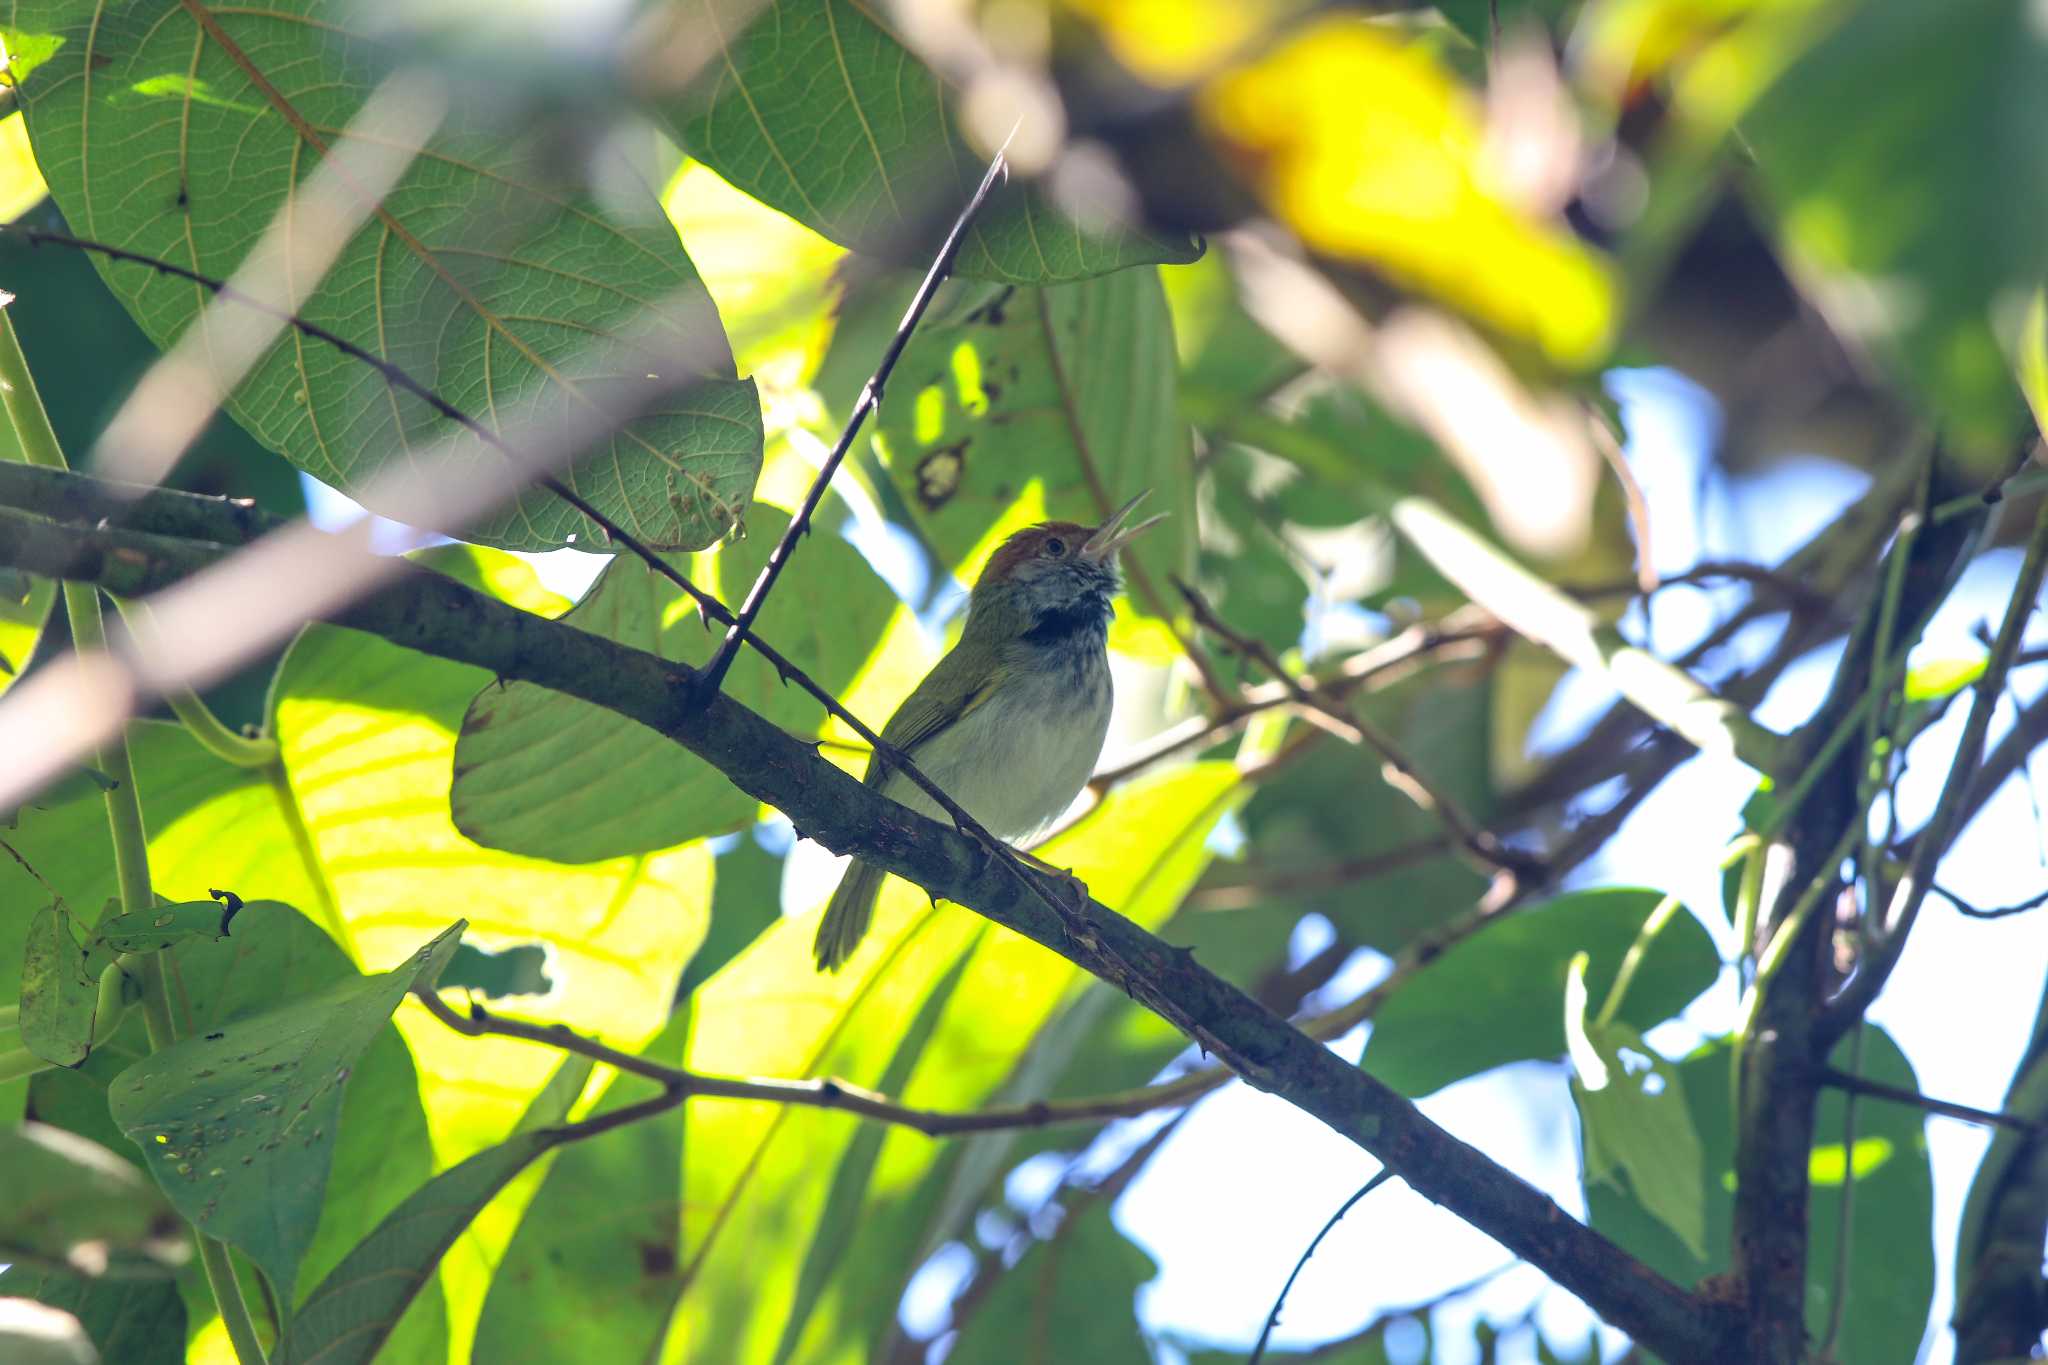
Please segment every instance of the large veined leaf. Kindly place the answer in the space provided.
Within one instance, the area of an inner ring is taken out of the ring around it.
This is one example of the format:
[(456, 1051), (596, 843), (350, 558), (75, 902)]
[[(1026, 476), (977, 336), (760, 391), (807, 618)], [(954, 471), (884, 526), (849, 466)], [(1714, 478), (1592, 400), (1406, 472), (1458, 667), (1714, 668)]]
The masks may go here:
[(1171, 520), (1143, 535), (1123, 557), (1133, 579), (1133, 602), (1146, 612), (1168, 611), (1166, 574), (1179, 571), (1193, 527), (1192, 485), (1186, 475), (1190, 439), (1175, 398), (1177, 366), (1170, 313), (1156, 271), (1130, 271), (1106, 278), (1041, 290), (962, 288), (942, 315), (929, 318), (907, 348), (881, 405), (874, 441), (940, 561), (970, 580), (1003, 534), (1042, 517), (1093, 523), (1135, 493), (1150, 490), (1145, 512), (1170, 512)]
[[(1362, 1061), (1366, 1069), (1400, 1092), (1417, 1097), (1486, 1069), (1516, 1061), (1560, 1057), (1566, 1052), (1565, 1001), (1567, 970), (1576, 953), (1587, 952), (1586, 988), (1597, 1009), (1660, 896), (1654, 891), (1616, 888), (1575, 892), (1507, 916), (1443, 953), (1379, 1011)], [(1672, 915), (1648, 946), (1617, 1018), (1642, 1031), (1676, 1013), (1715, 981), (1720, 963), (1710, 938), (1695, 918), (1683, 913)]]
[[(1844, 1147), (1844, 1094), (1825, 1088), (1818, 1103), (1811, 1165), (1812, 1197), (1807, 1219), (1812, 1235), (1807, 1264), (1807, 1322), (1817, 1338), (1831, 1316), (1846, 1177), (1853, 1172), (1853, 1214), (1847, 1283), (1848, 1299), (1834, 1358), (1872, 1365), (1910, 1365), (1925, 1331), (1934, 1278), (1932, 1177), (1923, 1114), (1910, 1108), (1864, 1100), (1857, 1105), (1854, 1140)], [(1584, 1187), (1591, 1224), (1676, 1284), (1692, 1285), (1729, 1269), (1734, 1175), (1729, 1052), (1718, 1042), (1695, 1053), (1676, 1066), (1694, 1129), (1704, 1150), (1699, 1177), (1706, 1201), (1706, 1256), (1697, 1257), (1644, 1205), (1605, 1181), (1589, 1180)], [(1918, 1091), (1912, 1066), (1884, 1030), (1866, 1024), (1862, 1075), (1875, 1082)], [(1852, 1064), (1853, 1040), (1842, 1041), (1830, 1061), (1845, 1070)]]
[(459, 941), (460, 927), (449, 929), (387, 973), (355, 979), (158, 1051), (121, 1074), (110, 1091), (113, 1117), (142, 1149), (159, 1184), (199, 1229), (245, 1250), (281, 1290), (295, 1284), (300, 1260), (314, 1237), (337, 1138), (343, 1091), (353, 1067), (413, 985), (436, 975)]
[[(650, 345), (691, 356), (702, 381), (664, 399), (583, 457), (564, 477), (627, 529), (656, 546), (694, 548), (717, 540), (743, 511), (760, 463), (761, 423), (751, 383), (738, 382), (709, 298), (647, 188), (644, 214), (607, 208), (534, 134), (494, 126), (474, 109), (456, 108), (432, 136), (321, 281), (288, 281), (291, 307), (396, 365), (478, 420), (503, 429), (556, 410), (601, 404), (610, 376), (655, 371)], [(256, 9), (43, 0), (15, 8), (16, 64), (34, 152), (66, 217), (78, 232), (223, 278), (240, 266), (274, 217), (293, 210), (293, 189), (326, 154), (360, 135), (348, 131), (397, 54), (365, 31), (362, 11), (320, 0)], [(366, 494), (377, 471), (457, 429), (372, 368), (289, 332), (275, 343), (229, 401), (236, 419), (301, 469), (354, 494)], [(209, 297), (199, 286), (114, 264), (101, 272), (155, 343), (166, 347), (199, 317)], [(533, 550), (595, 533), (576, 511), (533, 490), (470, 536)], [(470, 437), (459, 448), (479, 479), (491, 479), (503, 455)], [(405, 520), (419, 509), (384, 504), (373, 509)]]
[[(767, 0), (742, 28), (722, 0), (692, 0), (676, 7), (675, 23), (721, 43), (702, 75), (663, 107), (684, 148), (738, 186), (843, 245), (904, 260), (938, 239), (980, 179), (987, 158), (970, 151), (952, 126), (946, 91), (932, 72), (856, 0)], [(956, 267), (967, 276), (1039, 285), (1094, 276), (1136, 264), (1193, 259), (1200, 249), (1185, 235), (1158, 235), (1109, 227), (1084, 227), (1054, 210), (1035, 191), (1000, 192), (985, 209), (963, 244)]]
[[(883, 1330), (937, 1210), (919, 1196), (945, 1149), (913, 1131), (890, 1130), (870, 1154), (855, 1145), (876, 1142), (845, 1114), (727, 1102), (692, 1105), (686, 1139), (683, 1264), (689, 1282), (670, 1345), (685, 1360), (754, 1343), (765, 1357), (807, 1362), (865, 1359)], [(814, 916), (789, 920), (772, 928), (696, 993), (691, 1067), (744, 1074), (832, 1075), (874, 1086), (890, 1073), (907, 1077), (906, 1102), (940, 1109), (984, 1104), (1010, 1076), (1024, 1047), (1081, 983), (1079, 970), (1028, 941), (949, 904), (935, 907), (913, 886), (887, 881), (868, 946), (840, 974), (819, 977), (808, 967)], [(1072, 866), (1097, 897), (1151, 928), (1164, 921), (1208, 862), (1207, 834), (1242, 792), (1232, 765), (1204, 762), (1120, 789), (1087, 819), (1038, 852), (1058, 866)], [(941, 1011), (909, 1055), (903, 1043), (943, 985)], [(815, 1248), (847, 1248), (852, 1254), (813, 1255)]]
[[(583, 701), (529, 684), (490, 684), (470, 703), (457, 745), (451, 800), (457, 827), (482, 845), (577, 864), (664, 848), (752, 823), (759, 805), (708, 764), (636, 723)], [(852, 547), (836, 537), (816, 536), (803, 543), (801, 566), (781, 580), (758, 621), (761, 633), (835, 696), (845, 696), (896, 611), (895, 599)], [(701, 666), (723, 637), (723, 627), (706, 627), (682, 593), (639, 562), (620, 556), (567, 619), (578, 628)], [(789, 519), (767, 504), (755, 504), (746, 537), (679, 565), (695, 583), (730, 603), (741, 602)], [(751, 650), (742, 650), (724, 687), (727, 694), (796, 733), (820, 733), (826, 716), (811, 696), (781, 682), (774, 669)]]

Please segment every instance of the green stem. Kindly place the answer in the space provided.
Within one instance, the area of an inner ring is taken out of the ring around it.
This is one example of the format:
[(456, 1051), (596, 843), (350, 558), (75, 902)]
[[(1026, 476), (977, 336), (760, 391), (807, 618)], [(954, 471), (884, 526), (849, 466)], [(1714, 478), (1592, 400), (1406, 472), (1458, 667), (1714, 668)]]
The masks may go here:
[(52, 1068), (52, 1064), (21, 1048), (0, 1051), (0, 1084), (31, 1076)]
[(1674, 895), (1666, 895), (1651, 911), (1624, 957), (1595, 1021), (1595, 1027), (1609, 1024), (1617, 1013), (1648, 949), (1680, 907), (1680, 900)]
[[(125, 732), (119, 732), (96, 752), (96, 764), (110, 781), (104, 792), (120, 900), (124, 913), (141, 913), (155, 905), (148, 862), (146, 829)], [(54, 469), (67, 468), (62, 448), (49, 421), (6, 309), (0, 309), (0, 399), (26, 462)], [(231, 1273), (223, 1280), (213, 1272), (216, 1260), (226, 1265), (226, 1248), (194, 1227), (194, 1233), (220, 1312), (241, 1365), (264, 1365), (265, 1358), (239, 1288)], [(152, 1052), (171, 1046), (177, 1040), (158, 954), (143, 954), (133, 961), (141, 986), (145, 1018)], [(105, 651), (105, 622), (98, 588), (66, 580), (62, 587), (74, 648), (80, 654)]]
[[(275, 739), (267, 736), (252, 737), (236, 732), (219, 719), (196, 693), (186, 689), (176, 689), (166, 694), (165, 701), (195, 741), (212, 755), (236, 767), (248, 769), (264, 769), (278, 761), (279, 749)], [(117, 597), (114, 601), (131, 633), (146, 641), (156, 628), (145, 602)]]
[[(1844, 1162), (1841, 1202), (1838, 1213), (1837, 1242), (1828, 1324), (1816, 1353), (1817, 1360), (1830, 1362), (1844, 1321), (1851, 1284), (1849, 1271), (1853, 1229), (1855, 1174), (1854, 1158), (1858, 1092), (1852, 1089), (1844, 1095), (1844, 1117), (1842, 1143)], [(1860, 1020), (1853, 1034), (1850, 1073), (1861, 1079), (1865, 1033)]]

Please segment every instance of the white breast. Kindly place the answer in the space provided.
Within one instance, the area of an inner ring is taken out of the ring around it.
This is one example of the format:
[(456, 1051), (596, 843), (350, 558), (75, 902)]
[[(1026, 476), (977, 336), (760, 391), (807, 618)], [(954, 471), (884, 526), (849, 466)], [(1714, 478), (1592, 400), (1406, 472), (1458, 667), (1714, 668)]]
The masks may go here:
[[(999, 695), (918, 747), (912, 756), (917, 765), (991, 833), (1006, 840), (1020, 841), (1045, 828), (1067, 810), (1092, 774), (1106, 738), (1112, 700), (1105, 661), (1087, 669), (1078, 682), (1072, 670), (1032, 672), (1014, 678)], [(893, 799), (936, 818), (945, 818), (925, 794), (901, 775), (892, 775), (883, 790)]]

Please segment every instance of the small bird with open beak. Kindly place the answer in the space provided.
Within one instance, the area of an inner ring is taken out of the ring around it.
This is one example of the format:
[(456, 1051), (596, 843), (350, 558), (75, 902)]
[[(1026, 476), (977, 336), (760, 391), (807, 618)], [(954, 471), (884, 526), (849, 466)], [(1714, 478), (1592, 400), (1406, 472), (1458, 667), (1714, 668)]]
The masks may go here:
[[(959, 640), (893, 714), (881, 735), (991, 833), (1006, 840), (1021, 840), (1045, 829), (1069, 807), (1094, 770), (1106, 737), (1113, 700), (1105, 639), (1121, 581), (1117, 554), (1133, 537), (1164, 518), (1162, 514), (1128, 526), (1124, 522), (1145, 494), (1139, 493), (1093, 528), (1067, 522), (1047, 522), (1016, 532), (994, 553), (972, 590), (968, 617)], [(818, 929), (814, 952), (820, 970), (835, 970), (850, 958), (869, 925), (885, 873), (855, 860), (834, 893)], [(877, 754), (865, 774), (864, 784), (921, 813), (942, 818), (942, 812), (921, 789)]]

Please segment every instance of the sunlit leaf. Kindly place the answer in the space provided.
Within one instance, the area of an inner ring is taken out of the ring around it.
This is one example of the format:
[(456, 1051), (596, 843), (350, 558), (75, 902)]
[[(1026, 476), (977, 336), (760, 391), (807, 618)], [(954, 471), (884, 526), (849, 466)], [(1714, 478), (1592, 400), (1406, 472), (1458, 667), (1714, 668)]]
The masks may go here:
[[(953, 126), (947, 93), (935, 75), (882, 26), (872, 9), (848, 0), (768, 0), (743, 28), (718, 0), (677, 5), (674, 23), (723, 44), (700, 78), (662, 107), (684, 148), (738, 187), (843, 245), (905, 261), (937, 241), (981, 176), (987, 157), (969, 150)], [(1198, 251), (1190, 239), (1078, 224), (1054, 210), (1040, 195), (1021, 190), (1000, 193), (971, 229), (957, 260), (960, 273), (973, 277), (1034, 284), (1080, 279), (1140, 263), (1190, 260)]]
[[(1425, 1095), (1466, 1076), (1514, 1061), (1557, 1058), (1566, 1052), (1564, 995), (1567, 967), (1578, 952), (1589, 955), (1586, 986), (1593, 999), (1604, 1000), (1622, 960), (1661, 897), (1655, 891), (1612, 888), (1571, 893), (1508, 915), (1448, 950), (1378, 1012), (1362, 1063), (1372, 1074), (1406, 1095)], [(1720, 964), (1711, 939), (1690, 914), (1673, 915), (1646, 951), (1617, 1018), (1640, 1031), (1675, 1014), (1716, 980)]]
[(1909, 703), (1940, 700), (1974, 684), (1983, 675), (1988, 663), (1988, 655), (1980, 653), (1972, 656), (1935, 658), (1909, 665), (1903, 685), (1904, 697)]
[(1308, 8), (1304, 0), (1066, 0), (1069, 7), (1095, 22), (1108, 49), (1131, 71), (1156, 86), (1171, 87), (1200, 78), (1251, 46), (1258, 38)]
[(1156, 271), (1127, 271), (1108, 278), (1043, 290), (962, 289), (944, 314), (928, 319), (906, 350), (881, 406), (875, 441), (893, 480), (943, 564), (970, 583), (1003, 534), (1043, 517), (1092, 524), (1141, 489), (1151, 491), (1145, 511), (1170, 513), (1170, 521), (1144, 534), (1123, 557), (1136, 608), (1154, 614), (1169, 610), (1167, 575), (1179, 571), (1193, 527), (1188, 434), (1178, 412), (1172, 323)]
[[(676, 1113), (568, 1147), (554, 1159), (497, 1268), (478, 1325), (474, 1359), (538, 1365), (619, 1355), (648, 1360), (665, 1332), (677, 1287), (682, 1122)], [(619, 1072), (588, 1116), (598, 1117), (660, 1094), (652, 1081)], [(639, 1055), (671, 1065), (679, 1063), (689, 1020), (681, 1014)]]
[(1205, 90), (1199, 106), (1210, 128), (1234, 154), (1271, 207), (1317, 250), (1367, 263), (1403, 285), (1441, 298), (1502, 332), (1533, 343), (1558, 364), (1583, 367), (1601, 357), (1616, 321), (1615, 288), (1603, 263), (1560, 226), (1534, 219), (1512, 206), (1486, 166), (1481, 122), (1468, 97), (1425, 49), (1388, 29), (1345, 19), (1329, 19), (1304, 30)]
[[(781, 1342), (797, 1360), (863, 1358), (886, 1330), (905, 1278), (923, 1256), (934, 1222), (948, 1214), (930, 1200), (926, 1182), (947, 1151), (913, 1131), (890, 1130), (870, 1158), (852, 1144), (877, 1142), (842, 1114), (730, 1104), (693, 1106), (686, 1142), (685, 1265), (696, 1267), (677, 1321), (690, 1342)], [(890, 879), (867, 947), (836, 977), (816, 977), (807, 963), (814, 916), (778, 924), (697, 993), (691, 1066), (756, 1074), (837, 1075), (872, 1087), (892, 1072), (909, 1077), (901, 1098), (924, 1107), (964, 1109), (987, 1103), (1013, 1075), (1026, 1046), (1058, 1009), (1084, 987), (1080, 971), (1031, 942), (947, 904), (934, 909), (916, 889)], [(1208, 860), (1207, 833), (1243, 795), (1232, 765), (1206, 762), (1131, 784), (1037, 854), (1080, 875), (1096, 897), (1150, 928), (1171, 914)], [(830, 1260), (830, 1275), (812, 1275), (800, 1322), (792, 1327), (788, 1305), (807, 1262), (835, 1245), (853, 1249)], [(949, 988), (927, 1036), (921, 1013), (942, 986)], [(777, 1033), (769, 1022), (777, 1017), (802, 1026)], [(916, 1020), (918, 1047), (905, 1052)]]
[[(737, 380), (710, 301), (650, 192), (639, 212), (609, 209), (538, 129), (524, 136), (461, 103), (442, 125), (370, 135), (345, 131), (369, 104), (384, 62), (360, 15), (309, 0), (257, 12), (196, 5), (163, 13), (45, 0), (15, 12), (19, 27), (62, 43), (20, 86), (31, 139), (59, 206), (80, 233), (225, 278), (243, 262), (310, 166), (350, 137), (426, 138), (421, 154), (344, 248), (318, 290), (293, 282), (297, 312), (398, 365), (482, 422), (511, 427), (552, 411), (612, 402), (609, 376), (656, 371), (647, 338), (694, 357), (703, 382), (663, 400), (585, 456), (565, 478), (637, 535), (658, 546), (695, 547), (714, 542), (742, 512), (760, 465), (761, 429), (752, 385)], [(368, 366), (287, 331), (229, 400), (236, 419), (302, 470), (375, 504), (374, 474), (457, 428)], [(130, 265), (101, 265), (103, 275), (157, 345), (168, 346), (209, 301), (205, 289)], [(534, 489), (471, 535), (518, 548), (543, 549), (596, 530), (552, 495)], [(461, 454), (483, 479), (504, 465), (502, 454), (466, 437)], [(404, 520), (420, 508), (385, 504), (373, 509)]]
[(244, 1249), (280, 1288), (295, 1285), (299, 1261), (312, 1240), (323, 1201), (349, 1072), (415, 982), (434, 978), (461, 935), (450, 929), (389, 972), (348, 982), (154, 1053), (119, 1076), (110, 1091), (113, 1117), (142, 1149), (161, 1187), (200, 1230)]
[(555, 1144), (554, 1132), (544, 1129), (519, 1132), (435, 1177), (390, 1214), (307, 1298), (271, 1359), (279, 1365), (352, 1365), (374, 1359), (392, 1327), (464, 1228), (512, 1179)]

